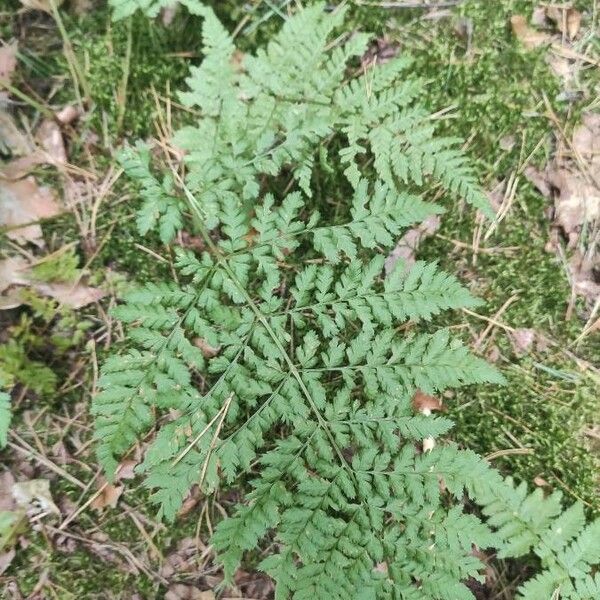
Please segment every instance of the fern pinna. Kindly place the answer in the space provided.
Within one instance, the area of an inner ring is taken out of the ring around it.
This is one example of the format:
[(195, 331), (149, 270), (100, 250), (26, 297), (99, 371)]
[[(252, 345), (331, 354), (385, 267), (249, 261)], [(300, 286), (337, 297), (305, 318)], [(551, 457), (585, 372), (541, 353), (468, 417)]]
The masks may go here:
[[(415, 413), (411, 401), (417, 389), (433, 395), (461, 385), (503, 381), (501, 375), (443, 330), (424, 334), (416, 325), (445, 310), (476, 306), (477, 300), (453, 277), (431, 263), (399, 264), (384, 278), (384, 258), (403, 231), (442, 210), (416, 193), (422, 185), (436, 182), (483, 208), (483, 196), (453, 140), (435, 138), (430, 118), (414, 105), (420, 84), (407, 76), (405, 59), (353, 74), (352, 59), (363, 54), (369, 37), (359, 34), (330, 43), (345, 12), (325, 13), (321, 4), (299, 11), (268, 46), (238, 63), (232, 40), (211, 11), (203, 8), (206, 57), (193, 73), (183, 100), (201, 111), (200, 122), (177, 133), (173, 143), (186, 151), (186, 175), (173, 171), (160, 180), (154, 175), (149, 147), (142, 144), (121, 154), (123, 167), (140, 185), (143, 202), (137, 219), (141, 234), (157, 227), (163, 242), (170, 242), (184, 225), (202, 239), (203, 252), (176, 250), (177, 282), (148, 284), (129, 295), (113, 314), (128, 326), (128, 350), (105, 361), (94, 406), (100, 460), (110, 475), (135, 442), (153, 432), (140, 469), (163, 517), (173, 520), (191, 486), (198, 483), (206, 494), (251, 479), (245, 498), (217, 528), (212, 542), (229, 578), (249, 551), (265, 550), (259, 566), (277, 581), (276, 598), (472, 599), (465, 580), (479, 575), (482, 566), (472, 546), (509, 548), (515, 514), (522, 514), (522, 553), (538, 547), (555, 509), (533, 527), (526, 500), (474, 453), (443, 444), (423, 452), (420, 441), (445, 435), (453, 425), (447, 418)], [(543, 546), (547, 568), (538, 585), (596, 590), (589, 562), (565, 546), (584, 525), (573, 517), (567, 538)], [(354, 192), (333, 219), (321, 216), (310, 199), (312, 171), (327, 167), (326, 140), (341, 138), (339, 158)], [(265, 192), (266, 180), (289, 171), (300, 189), (286, 193)], [(483, 506), (497, 532), (462, 509), (465, 491)], [(577, 564), (577, 579), (563, 568)], [(523, 598), (536, 598), (524, 587)]]

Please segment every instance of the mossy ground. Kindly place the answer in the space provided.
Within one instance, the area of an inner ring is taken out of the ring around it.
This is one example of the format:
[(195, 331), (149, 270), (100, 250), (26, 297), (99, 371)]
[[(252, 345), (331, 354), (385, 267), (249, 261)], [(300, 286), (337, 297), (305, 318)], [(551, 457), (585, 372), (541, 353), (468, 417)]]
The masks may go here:
[[(567, 497), (584, 499), (591, 514), (599, 512), (597, 458), (583, 432), (597, 421), (599, 377), (581, 361), (599, 362), (600, 345), (590, 337), (575, 345), (584, 323), (576, 312), (572, 320), (564, 321), (570, 289), (563, 266), (545, 247), (551, 224), (546, 214), (547, 203), (521, 175), (513, 207), (484, 246), (513, 250), (474, 254), (471, 241), (477, 224), (472, 215), (450, 202), (437, 236), (425, 242), (419, 252), (461, 276), (486, 302), (478, 315), (454, 315), (451, 325), (462, 329), (465, 339), (475, 341), (508, 298), (516, 298), (498, 319), (507, 328), (533, 328), (551, 342), (546, 349), (534, 348), (524, 356), (516, 355), (505, 328), (494, 327), (484, 343), (498, 348), (498, 364), (508, 379), (507, 386), (467, 389), (445, 402), (456, 424), (453, 439), (485, 455), (495, 455), (494, 463), (519, 480), (545, 482), (552, 488), (562, 488)], [(530, 14), (532, 2), (516, 0), (466, 2), (447, 17), (424, 21), (420, 10), (381, 10), (353, 7), (352, 18), (356, 26), (386, 35), (415, 57), (414, 70), (427, 81), (425, 101), (432, 110), (453, 107), (441, 127), (468, 140), (468, 149), (488, 190), (509, 176), (527, 156), (530, 164), (543, 164), (552, 153), (553, 128), (545, 113), (545, 97), (568, 131), (596, 98), (600, 77), (590, 70), (583, 71), (580, 82), (583, 92), (574, 103), (562, 101), (560, 83), (548, 67), (542, 50), (524, 51), (511, 33), (509, 19), (512, 14)], [(99, 135), (97, 165), (100, 171), (112, 162), (112, 151), (123, 141), (155, 135), (159, 114), (182, 86), (189, 67), (200, 59), (200, 22), (180, 14), (168, 29), (137, 15), (129, 22), (111, 24), (107, 9), (101, 5), (81, 18), (63, 10), (64, 24), (85, 72), (93, 103), (83, 127)], [(47, 598), (66, 598), (156, 598), (165, 593), (156, 576), (127, 570), (113, 545), (121, 543), (143, 557), (151, 550), (134, 517), (120, 508), (97, 513), (87, 510), (80, 517), (77, 528), (88, 541), (101, 529), (113, 546), (103, 560), (90, 551), (89, 543), (75, 540), (73, 551), (56, 550), (43, 531), (28, 535), (30, 547), (19, 551), (7, 575), (17, 577), (22, 594), (30, 594), (44, 573), (48, 573)], [(92, 273), (109, 267), (138, 281), (160, 280), (170, 272), (170, 253), (154, 238), (140, 240), (135, 228), (135, 190), (121, 177), (100, 211), (96, 230), (104, 243), (89, 267)], [(68, 81), (69, 73), (57, 31), (46, 26), (52, 21), (40, 16), (43, 25), (34, 30), (46, 40), (23, 45), (20, 77), (46, 87), (50, 81)], [(16, 417), (16, 430), (30, 436), (22, 408), (70, 416), (80, 403), (88, 401), (94, 373), (85, 373), (80, 387), (59, 398), (41, 397), (33, 404), (25, 402)], [(265, 40), (282, 21), (265, 3), (260, 2), (237, 39), (245, 50)], [(196, 511), (169, 529), (159, 528), (152, 541), (163, 556), (182, 538), (195, 535), (201, 515)], [(66, 242), (79, 240), (75, 220), (67, 215), (45, 225), (45, 236)], [(123, 498), (132, 512), (153, 517), (144, 491), (129, 484)], [(233, 27), (245, 16), (241, 2), (218, 2), (217, 11)], [(49, 448), (60, 438), (56, 423), (47, 414), (35, 432)], [(51, 484), (55, 496), (79, 500), (82, 491), (58, 475)], [(69, 150), (71, 163), (85, 159), (86, 148), (74, 139)], [(10, 39), (16, 26), (32, 26), (9, 18), (1, 23), (2, 36)], [(78, 346), (83, 362), (96, 360), (104, 350)], [(73, 102), (72, 85), (59, 85), (57, 103)], [(88, 416), (76, 420), (84, 442), (90, 438)], [(160, 263), (136, 244), (142, 244), (167, 259)], [(473, 28), (470, 40), (456, 31), (461, 23)], [(89, 471), (69, 468), (74, 476), (89, 481)], [(173, 111), (175, 125), (187, 115)], [(505, 137), (515, 140), (512, 148), (500, 143)], [(81, 460), (93, 461), (92, 451), (84, 452)], [(9, 0), (9, 11), (18, 9), (18, 1)], [(126, 84), (125, 102), (116, 94)], [(6, 453), (2, 457), (9, 464), (16, 459)], [(53, 52), (44, 55), (50, 39)], [(59, 371), (67, 366), (53, 361)]]

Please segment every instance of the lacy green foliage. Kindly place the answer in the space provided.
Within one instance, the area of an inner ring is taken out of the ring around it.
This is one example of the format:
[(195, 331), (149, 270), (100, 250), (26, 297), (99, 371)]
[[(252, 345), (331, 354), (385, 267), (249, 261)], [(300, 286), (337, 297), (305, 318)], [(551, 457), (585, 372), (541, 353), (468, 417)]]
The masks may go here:
[(149, 17), (156, 17), (162, 8), (171, 7), (178, 3), (183, 5), (193, 14), (201, 14), (202, 8), (202, 3), (198, 0), (177, 0), (177, 3), (173, 0), (109, 0), (109, 3), (113, 10), (113, 20), (117, 21), (133, 15), (138, 10)]
[[(464, 580), (481, 577), (482, 564), (471, 548), (501, 547), (506, 557), (536, 551), (545, 566), (539, 578), (584, 595), (597, 584), (589, 567), (597, 558), (588, 526), (567, 548), (551, 530), (555, 502), (513, 487), (475, 453), (439, 443), (431, 452), (420, 452), (420, 441), (445, 435), (453, 424), (446, 418), (416, 414), (411, 401), (417, 389), (433, 395), (464, 385), (504, 381), (495, 369), (474, 355), (445, 329), (423, 334), (417, 325), (446, 310), (473, 307), (478, 303), (456, 278), (421, 260), (408, 269), (402, 261), (384, 278), (384, 258), (403, 231), (442, 209), (405, 189), (437, 181), (483, 208), (483, 197), (461, 155), (452, 149), (452, 140), (434, 138), (430, 118), (413, 105), (420, 85), (406, 76), (407, 60), (397, 60), (346, 81), (349, 59), (362, 55), (368, 38), (357, 34), (340, 44), (328, 44), (334, 29), (342, 23), (343, 11), (325, 15), (320, 4), (288, 20), (280, 37), (236, 67), (233, 42), (210, 11), (204, 10), (206, 59), (194, 72), (184, 101), (202, 112), (199, 124), (179, 132), (174, 143), (187, 151), (187, 176), (154, 175), (147, 145), (123, 152), (124, 169), (140, 184), (143, 205), (137, 220), (143, 233), (157, 227), (165, 243), (187, 222), (206, 248), (198, 254), (177, 249), (176, 282), (150, 283), (131, 293), (113, 314), (127, 326), (127, 349), (105, 362), (94, 402), (99, 458), (110, 477), (125, 454), (143, 437), (151, 440), (140, 468), (163, 517), (173, 520), (191, 486), (198, 483), (205, 494), (250, 479), (249, 490), (230, 516), (219, 524), (211, 541), (229, 578), (249, 551), (271, 547), (259, 566), (277, 581), (276, 599), (473, 599)], [(355, 193), (332, 221), (311, 208), (311, 176), (316, 145), (341, 130), (348, 142), (340, 157)], [(300, 190), (274, 194), (264, 192), (263, 180), (290, 168)], [(483, 505), (493, 528), (463, 510), (464, 493)], [(579, 507), (557, 517), (576, 530)], [(528, 587), (538, 585), (536, 578), (522, 587), (523, 598), (534, 598)]]
[[(363, 55), (368, 45), (369, 34), (356, 33), (335, 41), (334, 32), (343, 24), (345, 12), (341, 8), (327, 15), (319, 3), (303, 10), (287, 21), (278, 35), (254, 55), (240, 56), (231, 37), (210, 9), (198, 10), (205, 16), (203, 32), (205, 57), (200, 66), (192, 68), (188, 81), (189, 91), (180, 94), (183, 104), (201, 112), (202, 117), (195, 126), (184, 127), (174, 136), (174, 145), (186, 152), (187, 173), (185, 183), (200, 205), (206, 225), (213, 228), (225, 201), (241, 201), (250, 208), (259, 199), (263, 176), (276, 176), (286, 167), (291, 167), (293, 176), (305, 194), (311, 196), (311, 176), (315, 163), (315, 153), (320, 147), (322, 160), (326, 160), (325, 142), (337, 134), (343, 146), (338, 155), (354, 188), (358, 187), (362, 165), (373, 158), (373, 174), (392, 190), (401, 191), (411, 185), (417, 189), (437, 183), (481, 209), (489, 212), (487, 200), (474, 181), (473, 171), (458, 148), (459, 140), (435, 136), (435, 121), (417, 103), (424, 82), (410, 75), (411, 59), (403, 57), (379, 66), (367, 65), (358, 70), (358, 75), (348, 77), (348, 65)], [(145, 202), (137, 220), (142, 234), (158, 225), (162, 241), (169, 242), (181, 225), (186, 204), (173, 195), (170, 178), (158, 184), (149, 172), (147, 147), (143, 146), (123, 152), (121, 162), (126, 171), (142, 183)]]
[(552, 597), (558, 590), (561, 598), (592, 600), (599, 597), (600, 579), (598, 574), (594, 575), (594, 568), (600, 561), (600, 519), (586, 525), (583, 505), (579, 502), (563, 511), (559, 491), (545, 497), (540, 489), (528, 495), (526, 485), (514, 486), (510, 479), (491, 489), (478, 489), (475, 496), (482, 507), (488, 523), (497, 530), (497, 544), (500, 558), (524, 556), (532, 552), (541, 560), (542, 571), (519, 588), (518, 598), (533, 600)]

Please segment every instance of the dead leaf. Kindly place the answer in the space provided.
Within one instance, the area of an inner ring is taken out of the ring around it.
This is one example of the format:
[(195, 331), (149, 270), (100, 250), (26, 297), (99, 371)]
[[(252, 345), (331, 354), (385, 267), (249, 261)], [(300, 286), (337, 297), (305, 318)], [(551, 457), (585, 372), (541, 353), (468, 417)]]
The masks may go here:
[(8, 227), (7, 236), (20, 244), (31, 242), (41, 247), (44, 245), (41, 227), (37, 221), (58, 215), (61, 211), (55, 196), (49, 188), (39, 186), (32, 176), (25, 179), (12, 182), (0, 180), (0, 226)]
[(198, 547), (197, 542), (193, 537), (188, 537), (180, 540), (175, 551), (166, 556), (165, 561), (161, 568), (160, 573), (164, 578), (169, 578), (176, 574), (179, 575), (194, 572), (198, 567), (196, 560), (198, 553)]
[(165, 600), (216, 600), (213, 591), (201, 591), (197, 588), (192, 586), (181, 584), (172, 584), (169, 588), (165, 596)]
[[(48, 283), (36, 281), (31, 274), (31, 266), (23, 257), (10, 257), (0, 261), (0, 294), (12, 286), (26, 286), (34, 290), (38, 293), (53, 298), (63, 305), (74, 309), (78, 309), (97, 301), (107, 294), (101, 289), (87, 286), (79, 282), (75, 284), (56, 282)], [(8, 294), (0, 295), (0, 310), (4, 310), (17, 307), (27, 301), (21, 294), (19, 289), (10, 290)]]
[(564, 232), (568, 238), (570, 247), (576, 247), (582, 225), (592, 222), (600, 217), (600, 190), (594, 185), (580, 172), (573, 171), (569, 169), (547, 170), (547, 180), (556, 191), (555, 200), (555, 222)]
[(49, 162), (43, 150), (37, 149), (32, 152), (24, 156), (12, 160), (0, 168), (0, 178), (14, 181), (22, 178), (29, 174), (35, 166)]
[(26, 285), (30, 282), (27, 272), (30, 265), (23, 257), (16, 256), (14, 257), (10, 257), (0, 261), (0, 293), (1, 293), (12, 285)]
[(191, 488), (183, 502), (177, 514), (178, 517), (183, 517), (190, 513), (197, 505), (203, 496), (198, 485), (194, 484)]
[(67, 125), (78, 119), (81, 115), (80, 109), (75, 106), (71, 105), (67, 105), (56, 114), (56, 118), (62, 125)]
[(67, 156), (61, 131), (57, 123), (50, 119), (44, 119), (36, 131), (36, 138), (46, 153), (47, 162), (56, 165), (61, 165), (67, 163)]
[(383, 64), (390, 61), (397, 56), (400, 50), (400, 45), (386, 37), (379, 38), (372, 43), (360, 60), (363, 67), (368, 67), (377, 64)]
[(420, 390), (417, 390), (414, 395), (412, 401), (413, 408), (417, 411), (429, 416), (432, 411), (438, 411), (443, 409), (443, 403), (439, 398), (426, 394)]
[(10, 44), (3, 44), (0, 48), (0, 81), (9, 82), (14, 71), (17, 65), (17, 59), (16, 55), (18, 46), (16, 41)]
[(135, 478), (135, 468), (138, 464), (137, 461), (130, 459), (124, 459), (118, 466), (116, 471), (115, 478), (117, 481), (122, 480), (130, 480)]
[(516, 354), (520, 356), (527, 354), (536, 337), (535, 331), (533, 329), (521, 328), (520, 329), (516, 329), (510, 333), (510, 337), (511, 343)]
[(79, 283), (75, 285), (68, 283), (36, 283), (32, 285), (35, 290), (43, 295), (51, 297), (59, 302), (62, 306), (67, 306), (74, 309), (78, 309), (98, 301), (107, 294), (101, 289), (83, 285)]
[(122, 495), (124, 488), (123, 486), (116, 486), (107, 482), (99, 478), (98, 483), (100, 491), (99, 495), (94, 499), (90, 506), (96, 510), (100, 510), (108, 506), (109, 507), (115, 508), (121, 495)]
[(15, 481), (14, 475), (8, 471), (2, 471), (0, 474), (0, 511), (12, 511), (16, 506), (16, 504), (11, 491)]
[(275, 589), (273, 582), (270, 578), (259, 572), (255, 571), (246, 571), (238, 568), (234, 576), (235, 588), (240, 591), (240, 597), (256, 600), (266, 600), (273, 597), (273, 593)]
[(510, 20), (513, 33), (526, 49), (533, 49), (550, 43), (550, 36), (546, 33), (535, 30), (529, 26), (525, 17), (521, 15), (513, 15)]
[(580, 250), (576, 250), (570, 259), (568, 264), (573, 290), (576, 294), (582, 296), (591, 307), (600, 296), (600, 256), (593, 254), (586, 253), (585, 256)]
[(533, 480), (533, 483), (538, 487), (549, 487), (550, 485), (545, 479), (540, 476), (536, 476)]
[(385, 271), (387, 275), (393, 272), (399, 259), (403, 260), (406, 269), (414, 264), (416, 260), (415, 254), (416, 250), (423, 239), (432, 235), (439, 228), (441, 221), (438, 215), (433, 215), (429, 217), (418, 226), (407, 231), (399, 241), (394, 249), (388, 256), (385, 261)]
[(600, 113), (588, 113), (582, 114), (582, 124), (575, 129), (573, 134), (572, 145), (575, 151), (585, 160), (595, 165), (600, 165)]
[(550, 20), (554, 22), (557, 28), (561, 33), (566, 34), (569, 39), (572, 40), (576, 37), (580, 29), (582, 16), (578, 10), (572, 7), (547, 6), (546, 11), (546, 15)]
[(34, 151), (33, 145), (28, 138), (21, 133), (10, 114), (0, 108), (0, 147), (6, 154), (10, 154), (14, 156), (26, 155)]
[(16, 552), (14, 548), (10, 548), (7, 552), (0, 553), (0, 576), (7, 570), (15, 556)]
[[(52, 15), (52, 5), (49, 0), (20, 0), (22, 5), (27, 9), (44, 11)], [(54, 0), (54, 6), (57, 8), (63, 4), (64, 0)]]
[(12, 494), (15, 501), (18, 506), (27, 510), (28, 514), (49, 513), (60, 515), (60, 511), (54, 502), (50, 490), (50, 482), (46, 479), (32, 479), (34, 480), (23, 481), (13, 484), (12, 489)]

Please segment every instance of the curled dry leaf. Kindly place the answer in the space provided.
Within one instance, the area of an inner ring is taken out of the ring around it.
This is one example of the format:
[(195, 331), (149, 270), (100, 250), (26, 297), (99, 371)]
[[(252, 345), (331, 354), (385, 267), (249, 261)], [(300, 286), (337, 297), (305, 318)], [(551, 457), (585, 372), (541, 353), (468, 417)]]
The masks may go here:
[(541, 32), (534, 29), (529, 26), (525, 17), (521, 15), (513, 15), (510, 20), (511, 26), (513, 33), (526, 49), (533, 49), (550, 43), (551, 38), (547, 33)]
[(41, 227), (37, 221), (55, 216), (61, 212), (60, 207), (52, 191), (45, 187), (40, 187), (32, 176), (25, 179), (13, 182), (0, 180), (0, 227), (8, 227), (7, 236), (18, 243), (31, 242), (41, 247), (44, 245)]
[(116, 486), (103, 479), (98, 479), (99, 493), (97, 497), (91, 502), (90, 506), (96, 510), (100, 510), (106, 507), (110, 507), (115, 508), (121, 495), (122, 495), (124, 488), (123, 486)]
[(16, 55), (18, 47), (16, 40), (14, 43), (0, 45), (0, 81), (4, 81), (6, 82), (10, 81), (11, 77), (17, 66), (17, 59)]

